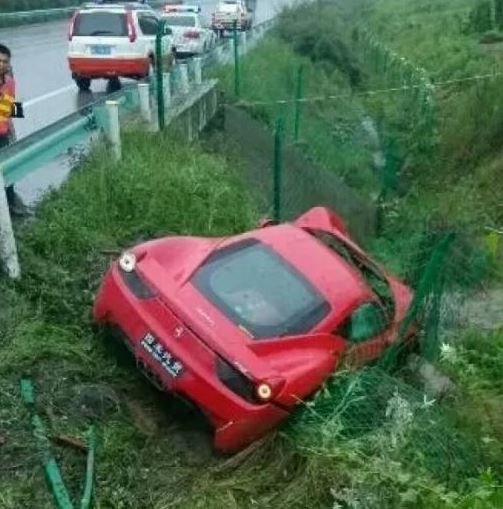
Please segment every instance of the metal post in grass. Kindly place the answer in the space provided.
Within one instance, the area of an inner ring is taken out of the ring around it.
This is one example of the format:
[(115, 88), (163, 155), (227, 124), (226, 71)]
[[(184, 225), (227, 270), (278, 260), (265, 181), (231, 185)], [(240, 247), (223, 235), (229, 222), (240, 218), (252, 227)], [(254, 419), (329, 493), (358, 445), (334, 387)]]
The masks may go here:
[(237, 21), (234, 22), (233, 31), (234, 57), (234, 67), (235, 71), (234, 75), (235, 79), (235, 93), (236, 97), (240, 98), (240, 73), (239, 50), (239, 40), (237, 26)]
[(158, 120), (159, 130), (164, 130), (165, 126), (165, 114), (164, 93), (163, 86), (164, 82), (163, 77), (163, 66), (162, 43), (163, 36), (166, 35), (166, 19), (161, 19), (158, 25), (158, 28), (156, 36), (156, 70), (157, 92)]
[(274, 145), (273, 168), (273, 218), (276, 222), (281, 220), (281, 182), (283, 162), (282, 156), (283, 134), (283, 120), (281, 117), (277, 119), (274, 135)]
[(6, 194), (2, 168), (0, 168), (0, 259), (3, 264), (7, 274), (10, 278), (15, 279), (19, 278), (20, 274), (20, 269), (15, 239)]
[(179, 65), (180, 88), (183, 95), (188, 95), (190, 91), (189, 70), (187, 62)]
[(113, 157), (115, 161), (120, 161), (122, 153), (121, 142), (120, 126), (119, 115), (119, 105), (118, 101), (108, 100), (106, 103), (106, 107), (108, 122), (108, 127), (106, 135), (111, 146), (112, 150)]
[(300, 129), (301, 109), (301, 101), (303, 94), (303, 77), (304, 69), (303, 65), (300, 65), (297, 73), (297, 77), (295, 95), (295, 101), (294, 105), (295, 109), (294, 123), (294, 141), (296, 144), (299, 140)]
[(150, 87), (149, 83), (138, 83), (138, 90), (140, 105), (140, 110), (142, 118), (146, 122), (150, 123), (152, 119), (150, 103)]
[(195, 57), (193, 60), (194, 83), (194, 84), (198, 86), (202, 84), (202, 59), (199, 57)]

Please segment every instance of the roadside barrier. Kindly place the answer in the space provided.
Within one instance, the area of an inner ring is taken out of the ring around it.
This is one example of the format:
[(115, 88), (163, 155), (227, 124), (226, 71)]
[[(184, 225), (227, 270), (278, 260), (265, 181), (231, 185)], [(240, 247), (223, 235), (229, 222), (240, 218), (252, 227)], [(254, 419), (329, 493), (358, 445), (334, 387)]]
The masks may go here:
[[(0, 151), (0, 190), (14, 184), (51, 161), (78, 147), (83, 146), (98, 139), (105, 139), (109, 146), (114, 160), (121, 159), (121, 144), (120, 137), (121, 125), (134, 115), (141, 118), (153, 130), (168, 126), (176, 120), (189, 140), (193, 140), (214, 116), (217, 110), (217, 81), (203, 78), (204, 71), (212, 66), (231, 63), (235, 44), (240, 46), (239, 52), (250, 50), (266, 31), (275, 24), (273, 19), (255, 26), (248, 35), (235, 36), (233, 45), (229, 39), (224, 39), (207, 54), (200, 58), (193, 58), (175, 65), (169, 69), (163, 69), (151, 83), (142, 82), (132, 86), (125, 86), (122, 90), (86, 106), (66, 117), (16, 142)], [(12, 224), (5, 193), (0, 191), (0, 258), (9, 277), (18, 279), (21, 274)], [(159, 77), (161, 75), (162, 93), (157, 93)], [(156, 106), (159, 114), (155, 117), (152, 110)], [(241, 47), (246, 37), (246, 46)], [(163, 124), (158, 123), (162, 116)]]

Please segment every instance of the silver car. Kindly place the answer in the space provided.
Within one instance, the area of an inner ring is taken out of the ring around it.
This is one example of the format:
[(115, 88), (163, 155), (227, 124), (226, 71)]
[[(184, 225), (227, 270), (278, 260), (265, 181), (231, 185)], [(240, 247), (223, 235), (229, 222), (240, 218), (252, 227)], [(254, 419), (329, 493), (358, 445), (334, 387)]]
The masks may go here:
[(177, 57), (184, 58), (196, 55), (201, 55), (212, 49), (217, 44), (217, 36), (209, 27), (205, 26), (200, 14), (191, 12), (174, 12), (162, 14), (173, 34)]

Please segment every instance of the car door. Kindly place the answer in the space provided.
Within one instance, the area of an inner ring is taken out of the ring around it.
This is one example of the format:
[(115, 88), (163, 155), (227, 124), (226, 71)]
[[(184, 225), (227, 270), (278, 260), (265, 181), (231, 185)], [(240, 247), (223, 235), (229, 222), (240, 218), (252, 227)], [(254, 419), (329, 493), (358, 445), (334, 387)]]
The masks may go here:
[(386, 277), (372, 261), (361, 252), (354, 249), (340, 237), (332, 233), (314, 229), (309, 232), (338, 256), (342, 258), (356, 271), (372, 292), (374, 297), (356, 307), (334, 333), (338, 334), (347, 341), (346, 360), (353, 365), (360, 365), (378, 358), (388, 343), (394, 327), (394, 301), (392, 292)]

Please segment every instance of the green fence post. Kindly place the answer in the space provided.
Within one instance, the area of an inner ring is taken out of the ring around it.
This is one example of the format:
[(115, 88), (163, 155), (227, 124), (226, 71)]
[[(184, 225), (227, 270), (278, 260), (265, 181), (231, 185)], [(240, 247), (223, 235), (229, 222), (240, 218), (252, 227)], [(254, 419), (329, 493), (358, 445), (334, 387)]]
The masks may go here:
[(296, 144), (299, 140), (300, 126), (301, 104), (300, 100), (302, 99), (303, 91), (303, 75), (304, 69), (303, 65), (300, 65), (298, 70), (297, 77), (295, 96), (295, 102), (294, 135), (294, 141)]
[(273, 218), (276, 222), (281, 220), (281, 186), (282, 168), (283, 164), (282, 155), (283, 129), (283, 121), (281, 117), (277, 121), (274, 136), (274, 149), (273, 172)]
[(234, 52), (235, 82), (235, 93), (236, 97), (240, 98), (240, 76), (239, 47), (239, 43), (237, 27), (237, 21), (234, 22), (233, 33)]
[(165, 126), (165, 110), (164, 97), (163, 72), (162, 38), (165, 34), (166, 19), (161, 19), (158, 25), (158, 28), (156, 36), (156, 67), (157, 95), (158, 117), (159, 130), (164, 130)]

